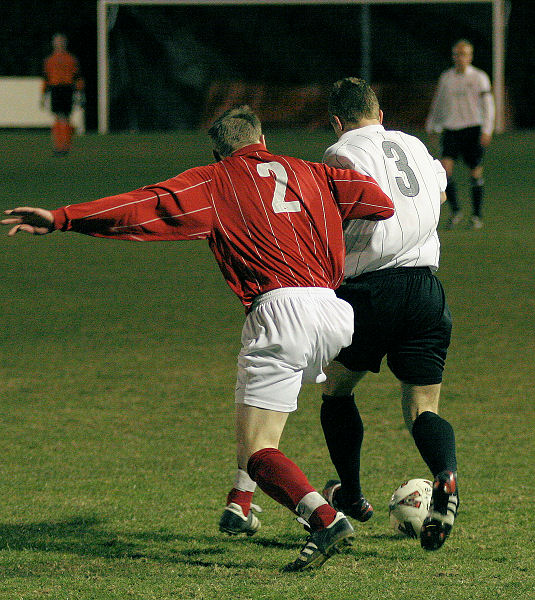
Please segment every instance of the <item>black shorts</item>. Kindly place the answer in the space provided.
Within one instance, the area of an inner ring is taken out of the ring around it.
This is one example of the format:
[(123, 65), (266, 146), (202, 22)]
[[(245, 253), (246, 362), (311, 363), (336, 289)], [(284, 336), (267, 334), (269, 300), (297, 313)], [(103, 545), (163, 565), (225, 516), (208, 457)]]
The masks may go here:
[(51, 103), (51, 111), (55, 114), (63, 114), (67, 116), (71, 115), (73, 104), (73, 95), (74, 91), (72, 85), (58, 85), (50, 87)]
[(481, 132), (481, 127), (477, 126), (458, 130), (444, 130), (441, 139), (441, 150), (443, 159), (447, 157), (456, 160), (461, 156), (468, 167), (473, 169), (481, 164), (484, 156), (484, 149), (480, 142)]
[(370, 371), (378, 373), (384, 356), (391, 371), (402, 382), (417, 385), (440, 384), (451, 336), (452, 320), (441, 283), (428, 267), (401, 267), (374, 271), (346, 281), (336, 291), (337, 296), (350, 303), (354, 310), (355, 328), (351, 345), (342, 350), (336, 360), (351, 371)]

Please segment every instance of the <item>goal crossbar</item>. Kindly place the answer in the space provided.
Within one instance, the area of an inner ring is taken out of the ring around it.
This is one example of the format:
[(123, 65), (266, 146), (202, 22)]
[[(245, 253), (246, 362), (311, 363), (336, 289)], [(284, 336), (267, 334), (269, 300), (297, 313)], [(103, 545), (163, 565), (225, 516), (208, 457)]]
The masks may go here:
[(234, 6), (259, 5), (306, 5), (353, 4), (369, 6), (383, 4), (488, 4), (492, 5), (492, 65), (493, 85), (496, 107), (496, 132), (503, 133), (505, 122), (505, 84), (504, 75), (505, 53), (505, 0), (349, 0), (292, 0), (97, 0), (97, 43), (98, 77), (98, 133), (107, 133), (109, 128), (109, 70), (108, 47), (108, 7), (116, 5), (180, 5), (206, 5), (230, 5)]

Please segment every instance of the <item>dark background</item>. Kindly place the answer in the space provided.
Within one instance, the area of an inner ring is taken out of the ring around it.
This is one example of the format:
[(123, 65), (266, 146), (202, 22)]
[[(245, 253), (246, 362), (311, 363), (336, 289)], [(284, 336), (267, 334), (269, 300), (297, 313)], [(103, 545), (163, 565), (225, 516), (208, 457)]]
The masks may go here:
[[(361, 6), (345, 5), (291, 6), (151, 7), (121, 6), (112, 13), (110, 36), (110, 127), (116, 130), (142, 130), (198, 127), (201, 122), (208, 92), (214, 81), (240, 81), (267, 86), (328, 86), (339, 77), (361, 74), (360, 37)], [(393, 111), (413, 102), (418, 122), (440, 72), (450, 65), (451, 44), (460, 37), (467, 37), (475, 46), (474, 64), (492, 75), (491, 6), (475, 4), (395, 5), (371, 6), (371, 82), (377, 87), (383, 108), (398, 99)], [(42, 59), (50, 52), (50, 37), (59, 30), (67, 34), (71, 51), (78, 56), (87, 85), (86, 121), (88, 129), (96, 129), (97, 122), (96, 2), (64, 0), (19, 0), (9, 4), (2, 14), (4, 22), (0, 32), (0, 76), (33, 76), (41, 74)], [(519, 128), (535, 128), (535, 34), (535, 3), (531, 0), (511, 0), (506, 42), (506, 60), (507, 124)]]

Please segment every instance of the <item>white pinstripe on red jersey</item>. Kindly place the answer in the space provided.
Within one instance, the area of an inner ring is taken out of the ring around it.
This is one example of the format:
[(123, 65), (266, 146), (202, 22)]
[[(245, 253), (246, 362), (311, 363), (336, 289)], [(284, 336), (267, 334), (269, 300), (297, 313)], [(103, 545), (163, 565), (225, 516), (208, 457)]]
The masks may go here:
[(61, 208), (54, 211), (56, 228), (116, 239), (165, 240), (207, 239), (227, 282), (247, 308), (260, 293), (282, 287), (337, 287), (342, 279), (344, 250), (341, 218), (383, 219), (393, 215), (392, 204), (373, 179), (351, 171), (344, 171), (290, 157), (273, 155), (260, 143), (239, 150), (219, 163), (191, 169), (169, 180), (124, 194)]

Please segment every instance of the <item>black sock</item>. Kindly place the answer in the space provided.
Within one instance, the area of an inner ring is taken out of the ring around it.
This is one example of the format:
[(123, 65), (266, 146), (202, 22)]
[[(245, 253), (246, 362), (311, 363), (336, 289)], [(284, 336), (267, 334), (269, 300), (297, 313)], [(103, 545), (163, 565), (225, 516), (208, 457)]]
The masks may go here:
[(423, 459), (426, 463), (434, 476), (445, 470), (456, 472), (457, 466), (455, 447), (455, 438), (453, 429), (449, 422), (432, 412), (427, 411), (420, 414), (415, 420), (413, 424), (412, 433), (415, 443)]
[(482, 178), (471, 178), (471, 191), (473, 211), (473, 215), (481, 218), (481, 211), (483, 199), (484, 186), (484, 182)]
[(458, 201), (457, 191), (457, 187), (455, 182), (452, 177), (448, 177), (447, 182), (447, 186), (445, 192), (451, 209), (453, 213), (459, 212), (460, 209)]
[(361, 495), (360, 474), (360, 454), (364, 433), (363, 423), (355, 403), (353, 395), (347, 396), (329, 396), (323, 393), (320, 417), (323, 430), (330, 456), (342, 484), (341, 491), (343, 504), (351, 504), (357, 501)]

